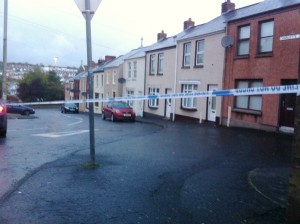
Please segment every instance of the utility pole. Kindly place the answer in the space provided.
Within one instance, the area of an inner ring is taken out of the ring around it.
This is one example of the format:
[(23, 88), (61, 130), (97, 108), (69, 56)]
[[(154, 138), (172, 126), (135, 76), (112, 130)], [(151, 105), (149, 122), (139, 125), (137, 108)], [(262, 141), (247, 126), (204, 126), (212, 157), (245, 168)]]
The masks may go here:
[[(287, 223), (290, 224), (299, 224), (300, 222), (300, 96), (297, 96), (296, 103), (296, 109), (294, 125), (295, 127), (293, 148), (292, 149), (292, 159), (291, 172), (289, 184), (288, 202), (287, 215)], [(298, 75), (298, 84), (300, 84), (300, 44), (299, 46), (299, 52)]]
[(4, 0), (4, 25), (3, 42), (3, 64), (2, 81), (2, 97), (3, 103), (6, 103), (7, 99), (6, 88), (6, 82), (7, 64), (7, 23), (8, 5), (8, 0)]

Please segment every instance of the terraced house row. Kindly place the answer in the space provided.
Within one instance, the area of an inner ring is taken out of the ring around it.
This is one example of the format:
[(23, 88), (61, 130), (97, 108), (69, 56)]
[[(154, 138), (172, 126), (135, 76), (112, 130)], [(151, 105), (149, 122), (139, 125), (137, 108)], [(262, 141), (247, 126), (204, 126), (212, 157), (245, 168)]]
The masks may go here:
[[(117, 58), (108, 56), (95, 67), (93, 72), (94, 82), (94, 97), (99, 98), (176, 93), (187, 93), (191, 92), (279, 85), (296, 84), (298, 79), (300, 55), (300, 0), (267, 0), (235, 10), (235, 4), (228, 0), (221, 5), (221, 15), (206, 23), (198, 25), (191, 19), (184, 21), (182, 31), (174, 36), (170, 37), (163, 31), (157, 34), (157, 42), (152, 45), (135, 49)], [(282, 129), (293, 130), (296, 94), (279, 94), (277, 95), (266, 95), (196, 98), (168, 99), (157, 99), (129, 102), (139, 116), (155, 116), (172, 120), (185, 119), (191, 119), (197, 122), (210, 121), (221, 125), (240, 126), (273, 131)], [(82, 72), (66, 84), (66, 100), (79, 99), (87, 99), (87, 72)], [(95, 113), (101, 113), (102, 103), (95, 103)], [(89, 106), (81, 103), (80, 110), (87, 111)]]

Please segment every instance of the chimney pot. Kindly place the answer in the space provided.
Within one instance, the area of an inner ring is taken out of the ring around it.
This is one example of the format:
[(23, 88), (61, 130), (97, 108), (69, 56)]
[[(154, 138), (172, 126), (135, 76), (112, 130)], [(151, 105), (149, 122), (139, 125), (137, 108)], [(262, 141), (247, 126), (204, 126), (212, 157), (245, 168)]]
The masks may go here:
[(167, 34), (163, 32), (165, 31), (163, 29), (160, 34), (159, 32), (157, 35), (157, 41), (167, 38)]
[(192, 18), (190, 18), (186, 21), (184, 21), (184, 30), (188, 29), (189, 28), (194, 26), (195, 24), (195, 22), (190, 19)]
[(235, 10), (235, 4), (231, 2), (229, 1), (231, 0), (226, 0), (226, 2), (222, 3), (221, 14), (222, 12), (222, 14), (230, 11)]

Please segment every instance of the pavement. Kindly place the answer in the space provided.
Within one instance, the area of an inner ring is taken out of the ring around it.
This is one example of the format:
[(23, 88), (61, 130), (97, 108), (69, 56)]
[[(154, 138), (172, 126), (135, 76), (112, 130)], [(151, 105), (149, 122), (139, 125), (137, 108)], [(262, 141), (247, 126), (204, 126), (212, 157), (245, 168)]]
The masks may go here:
[[(207, 187), (203, 181), (205, 171), (199, 174), (199, 170), (206, 169), (203, 164), (190, 168), (198, 171), (177, 172), (171, 175), (166, 174), (159, 177), (162, 181), (155, 191), (152, 187), (158, 183), (152, 183), (151, 179), (157, 174), (154, 166), (147, 165), (142, 159), (136, 170), (129, 170), (133, 174), (128, 180), (123, 169), (131, 169), (129, 164), (121, 169), (120, 164), (113, 164), (110, 152), (114, 149), (114, 145), (108, 147), (101, 157), (100, 168), (90, 169), (86, 160), (87, 152), (77, 152), (63, 159), (44, 165), (19, 181), (5, 196), (0, 199), (0, 224), (37, 223), (137, 223), (191, 223), (208, 224), (213, 223), (274, 224), (284, 223), (287, 204), (287, 198), (289, 174), (290, 169), (287, 163), (274, 164), (268, 167), (256, 167), (248, 172), (248, 186), (238, 187), (233, 184), (231, 196), (226, 199), (217, 192), (208, 192), (208, 196), (204, 196), (205, 192), (198, 190)], [(141, 118), (136, 121), (158, 125), (164, 128), (176, 128), (180, 131), (181, 127), (186, 127), (190, 123), (172, 122), (160, 119), (153, 119)], [(247, 190), (254, 203), (249, 207), (242, 195), (241, 189)], [(219, 205), (201, 201), (202, 198), (215, 197), (208, 200), (215, 201)], [(181, 179), (184, 183), (180, 188), (180, 194), (175, 186)], [(152, 202), (141, 199), (147, 196), (145, 192), (149, 192)], [(223, 184), (222, 177), (215, 177), (216, 184)], [(292, 139), (292, 135), (282, 134), (283, 138)], [(214, 177), (214, 171), (209, 170), (206, 174)], [(180, 206), (175, 206), (179, 201), (183, 204), (184, 209)], [(232, 171), (224, 169), (224, 175)], [(128, 158), (124, 157), (128, 163), (133, 162)], [(144, 172), (145, 176), (140, 176), (140, 172)], [(205, 208), (206, 214), (200, 213)], [(155, 169), (148, 173), (150, 167)], [(21, 119), (15, 116), (10, 119)], [(249, 130), (237, 129), (241, 132)], [(216, 211), (215, 206), (221, 206)], [(204, 124), (208, 126), (213, 126), (213, 124)], [(138, 182), (140, 186), (133, 186)], [(154, 209), (152, 203), (157, 204)], [(109, 166), (118, 167), (113, 169)], [(120, 157), (126, 155), (121, 153)], [(237, 211), (240, 207), (242, 211)], [(250, 133), (256, 132), (251, 130)]]

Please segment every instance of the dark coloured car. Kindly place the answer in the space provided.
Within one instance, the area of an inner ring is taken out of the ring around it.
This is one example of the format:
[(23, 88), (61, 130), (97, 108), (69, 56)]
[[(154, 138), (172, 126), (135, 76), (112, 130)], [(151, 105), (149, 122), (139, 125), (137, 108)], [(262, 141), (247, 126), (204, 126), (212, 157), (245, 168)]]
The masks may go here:
[(7, 112), (6, 107), (2, 104), (0, 104), (0, 137), (6, 137), (7, 129)]
[(74, 103), (64, 103), (61, 107), (61, 113), (69, 113), (67, 112), (72, 113), (79, 113), (79, 109), (77, 105)]
[(102, 119), (105, 120), (106, 118), (110, 118), (112, 121), (121, 120), (128, 120), (135, 121), (136, 115), (134, 111), (129, 105), (129, 104), (124, 102), (120, 102), (114, 101), (115, 102), (110, 102), (105, 105), (102, 110)]
[(33, 108), (22, 105), (13, 104), (11, 105), (8, 104), (7, 107), (7, 113), (11, 113), (24, 115), (29, 116), (31, 114), (35, 114), (35, 110)]

